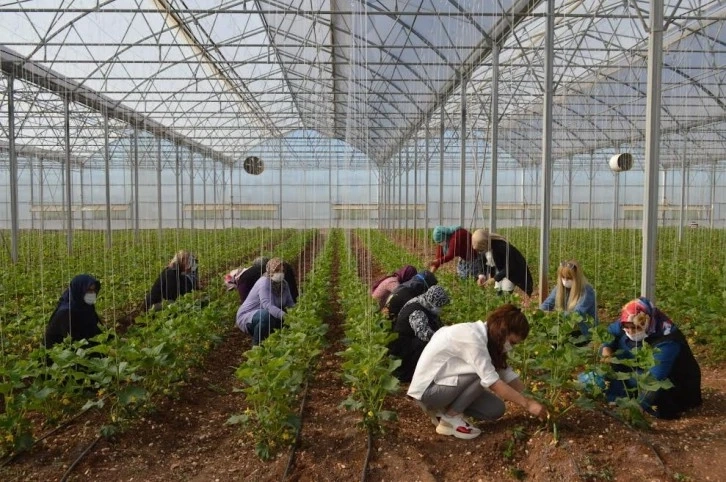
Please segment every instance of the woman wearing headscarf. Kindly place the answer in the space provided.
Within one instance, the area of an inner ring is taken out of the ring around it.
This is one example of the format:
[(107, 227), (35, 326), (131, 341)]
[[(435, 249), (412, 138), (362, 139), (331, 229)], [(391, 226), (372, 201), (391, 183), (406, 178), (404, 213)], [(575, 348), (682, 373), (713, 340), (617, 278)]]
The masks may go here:
[(279, 258), (273, 258), (267, 261), (265, 275), (257, 280), (249, 294), (237, 311), (236, 324), (242, 331), (251, 335), (253, 340), (253, 345), (258, 345), (263, 341), (274, 331), (282, 327), (286, 310), (295, 304), (288, 285), (284, 278), (283, 261)]
[(398, 338), (389, 344), (389, 350), (390, 354), (401, 359), (401, 364), (394, 374), (403, 382), (410, 382), (418, 361), (424, 348), (433, 335), (442, 325), (440, 314), (442, 308), (450, 302), (449, 294), (439, 284), (430, 288), (423, 294), (408, 301), (401, 310), (393, 327), (393, 331), (398, 334)]
[(401, 268), (395, 272), (378, 280), (372, 287), (371, 290), (372, 297), (377, 301), (380, 309), (382, 308), (393, 290), (403, 283), (414, 277), (417, 274), (416, 267), (408, 265)]
[(459, 226), (436, 226), (433, 231), (432, 237), (437, 246), (436, 258), (430, 263), (429, 270), (433, 273), (443, 264), (448, 262), (457, 257), (460, 259), (457, 265), (457, 274), (462, 278), (466, 278), (470, 276), (476, 276), (480, 270), (477, 269), (475, 264), (478, 263), (477, 256), (472, 246), (471, 239), (471, 234), (465, 229)]
[(101, 287), (100, 281), (85, 273), (74, 277), (61, 297), (55, 310), (52, 314), (45, 333), (45, 347), (49, 348), (56, 344), (60, 343), (69, 335), (73, 341), (92, 338), (102, 332), (99, 326), (101, 321), (95, 310), (96, 297)]
[[(633, 373), (633, 378), (611, 380), (606, 393), (609, 401), (628, 396), (637, 396), (640, 405), (644, 411), (659, 418), (670, 419), (676, 418), (683, 412), (702, 404), (700, 368), (685, 337), (667, 315), (657, 308), (648, 298), (641, 297), (627, 303), (623, 308), (619, 320), (609, 324), (608, 331), (614, 338), (602, 346), (601, 355), (614, 365), (616, 371), (623, 373)], [(658, 349), (653, 352), (654, 365), (647, 370), (650, 375), (657, 380), (670, 380), (673, 386), (667, 389), (662, 388), (652, 391), (637, 388), (636, 376), (646, 370), (618, 362), (634, 358), (636, 351), (645, 344)]]
[[(235, 285), (240, 297), (240, 304), (244, 303), (256, 282), (265, 274), (266, 268), (269, 258), (263, 257), (258, 257), (253, 261), (251, 266), (240, 273), (236, 278), (234, 285), (231, 289), (234, 289)], [(296, 302), (299, 294), (294, 269), (288, 262), (283, 262), (283, 266), (284, 278), (288, 286), (294, 302)]]
[(384, 303), (381, 312), (388, 317), (392, 321), (396, 319), (400, 311), (406, 303), (417, 296), (424, 294), (430, 288), (438, 283), (438, 281), (434, 274), (427, 270), (422, 270), (406, 282), (402, 283), (392, 291)]
[(181, 250), (175, 255), (161, 273), (146, 296), (145, 301), (146, 310), (155, 309), (159, 309), (163, 300), (173, 301), (197, 288), (197, 275), (198, 269), (197, 260), (193, 254), (185, 250)]
[(479, 261), (475, 268), (482, 271), (477, 272), (479, 285), (483, 287), (489, 280), (493, 280), (495, 288), (500, 292), (512, 292), (516, 285), (530, 297), (533, 291), (533, 279), (526, 260), (522, 254), (502, 236), (483, 229), (477, 229), (472, 235), (472, 247), (477, 254)]

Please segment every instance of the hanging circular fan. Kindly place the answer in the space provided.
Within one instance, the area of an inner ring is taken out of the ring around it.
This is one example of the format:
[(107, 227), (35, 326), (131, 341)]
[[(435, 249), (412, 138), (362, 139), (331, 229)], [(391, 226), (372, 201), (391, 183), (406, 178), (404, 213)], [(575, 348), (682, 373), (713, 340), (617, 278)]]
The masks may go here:
[(254, 175), (258, 175), (262, 173), (264, 169), (264, 163), (259, 157), (255, 156), (249, 156), (244, 160), (243, 165), (243, 169), (248, 173)]
[(611, 170), (617, 172), (630, 170), (633, 165), (633, 158), (631, 154), (627, 153), (620, 153), (616, 154), (610, 158), (609, 163)]

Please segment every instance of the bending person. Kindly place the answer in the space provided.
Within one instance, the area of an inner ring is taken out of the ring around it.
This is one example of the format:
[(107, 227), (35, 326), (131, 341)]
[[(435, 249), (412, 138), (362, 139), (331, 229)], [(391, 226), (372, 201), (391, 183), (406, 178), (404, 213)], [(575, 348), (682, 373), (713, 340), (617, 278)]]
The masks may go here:
[(436, 285), (431, 287), (423, 294), (408, 301), (401, 310), (393, 327), (394, 332), (398, 333), (398, 338), (389, 344), (389, 353), (401, 359), (401, 364), (394, 374), (401, 382), (410, 382), (418, 361), (424, 348), (436, 331), (443, 326), (440, 317), (441, 309), (451, 302), (448, 293), (440, 286)]
[(95, 309), (96, 298), (101, 287), (100, 282), (95, 278), (85, 273), (74, 277), (62, 295), (50, 319), (45, 332), (45, 347), (50, 348), (56, 344), (60, 343), (68, 336), (74, 341), (92, 338), (102, 332), (99, 326), (101, 321)]
[(497, 420), (505, 413), (504, 399), (513, 402), (523, 407), (533, 415), (543, 418), (548, 414), (543, 405), (522, 395), (525, 386), (507, 363), (507, 353), (512, 347), (526, 338), (529, 332), (529, 326), (526, 316), (514, 305), (506, 304), (491, 312), (485, 322), (462, 323), (441, 328), (433, 336), (424, 349), (416, 368), (408, 392), (427, 412), (436, 426), (436, 433), (469, 440), (479, 435), (482, 431), (464, 420), (464, 415), (479, 420)]
[[(240, 303), (243, 304), (257, 281), (265, 274), (267, 264), (270, 258), (262, 257), (258, 257), (253, 261), (251, 266), (243, 271), (237, 276), (234, 284), (240, 296)], [(296, 302), (299, 295), (295, 273), (293, 268), (288, 262), (283, 262), (283, 266), (284, 278), (287, 284), (294, 302)]]
[(380, 309), (382, 309), (391, 293), (391, 292), (401, 284), (413, 278), (417, 273), (416, 268), (410, 265), (406, 265), (393, 273), (380, 279), (374, 283), (371, 289), (371, 295), (378, 303)]
[(477, 253), (480, 261), (478, 266), (483, 266), (478, 273), (478, 284), (482, 287), (492, 280), (497, 291), (511, 293), (516, 285), (530, 297), (533, 291), (533, 279), (526, 260), (519, 250), (510, 243), (503, 237), (483, 229), (477, 229), (472, 235), (472, 246)]
[(413, 278), (401, 284), (393, 290), (385, 302), (381, 312), (391, 320), (396, 320), (400, 311), (407, 302), (416, 297), (424, 293), (438, 282), (434, 274), (429, 271), (425, 270), (415, 275)]
[(470, 276), (475, 277), (481, 269), (479, 266), (480, 263), (476, 254), (472, 247), (471, 238), (471, 234), (465, 229), (459, 226), (453, 226), (449, 227), (441, 226), (436, 226), (433, 231), (432, 235), (434, 242), (438, 244), (437, 249), (436, 257), (430, 264), (429, 269), (433, 274), (442, 265), (458, 257), (457, 270), (457, 274), (462, 278), (466, 278)]
[(173, 301), (182, 296), (198, 288), (197, 279), (197, 272), (198, 268), (197, 261), (193, 254), (186, 250), (182, 250), (177, 253), (163, 270), (145, 297), (145, 306), (147, 310), (153, 309), (157, 310), (161, 308), (162, 301), (165, 300)]
[[(670, 419), (676, 418), (683, 412), (702, 404), (700, 368), (684, 335), (668, 317), (665, 313), (656, 308), (647, 298), (641, 297), (626, 304), (622, 310), (620, 320), (609, 324), (608, 331), (613, 337), (612, 341), (603, 345), (601, 353), (604, 359), (613, 363), (616, 371), (623, 373), (631, 372), (634, 377), (624, 380), (611, 380), (606, 393), (610, 402), (618, 398), (632, 395), (638, 397), (638, 401), (643, 410), (659, 418)], [(655, 363), (648, 371), (651, 376), (658, 380), (670, 380), (673, 385), (669, 390), (661, 388), (654, 391), (637, 390), (636, 374), (643, 373), (643, 369), (618, 363), (618, 360), (634, 358), (635, 351), (646, 343), (656, 349), (653, 355)]]
[(258, 345), (263, 341), (274, 331), (282, 328), (286, 310), (295, 305), (288, 285), (284, 278), (283, 264), (280, 258), (272, 258), (267, 262), (265, 275), (259, 278), (245, 300), (239, 308), (236, 315), (236, 325), (244, 332), (252, 336), (253, 345)]

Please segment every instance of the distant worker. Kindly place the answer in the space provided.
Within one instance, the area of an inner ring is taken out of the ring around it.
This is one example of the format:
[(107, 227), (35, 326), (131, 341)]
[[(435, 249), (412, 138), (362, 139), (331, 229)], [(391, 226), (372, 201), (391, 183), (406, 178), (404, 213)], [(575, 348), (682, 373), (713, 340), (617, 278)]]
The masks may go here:
[(584, 319), (579, 324), (579, 332), (572, 334), (588, 337), (590, 328), (598, 323), (596, 300), (595, 290), (586, 279), (583, 271), (578, 262), (574, 260), (561, 262), (557, 272), (557, 281), (555, 286), (548, 296), (540, 305), (540, 309), (544, 311), (556, 311), (566, 313), (579, 313)]
[(434, 242), (438, 245), (437, 248), (436, 258), (430, 263), (429, 269), (433, 274), (442, 265), (456, 258), (460, 258), (457, 264), (457, 273), (461, 278), (476, 277), (479, 271), (481, 271), (480, 263), (475, 252), (472, 247), (471, 241), (471, 234), (465, 229), (459, 226), (436, 226), (433, 231), (432, 236)]
[(181, 250), (175, 255), (161, 273), (146, 296), (145, 301), (145, 306), (147, 310), (156, 310), (160, 309), (163, 300), (173, 301), (180, 297), (198, 288), (198, 267), (197, 260), (193, 254), (185, 250)]
[[(255, 284), (266, 272), (266, 266), (269, 260), (267, 257), (259, 257), (254, 259), (250, 267), (245, 269), (239, 269), (231, 271), (225, 278), (225, 284), (229, 290), (236, 289), (239, 293), (241, 305), (244, 302)], [(295, 272), (292, 266), (288, 262), (283, 262), (283, 267), (284, 277), (289, 289), (294, 302), (296, 302), (299, 295)]]
[(424, 293), (433, 286), (438, 284), (436, 276), (428, 270), (423, 270), (414, 276), (409, 280), (401, 284), (393, 290), (385, 302), (381, 312), (391, 320), (395, 321), (400, 311), (407, 302), (416, 297)]
[(493, 282), (498, 292), (511, 293), (516, 285), (530, 297), (533, 290), (533, 279), (526, 260), (519, 250), (506, 240), (503, 236), (489, 232), (484, 229), (477, 229), (472, 235), (472, 245), (480, 260), (478, 266), (483, 266), (483, 272), (477, 272), (477, 283), (483, 287), (487, 284)]
[(69, 286), (62, 295), (48, 323), (45, 334), (45, 347), (49, 348), (61, 342), (68, 336), (74, 341), (85, 339), (90, 339), (103, 332), (100, 327), (101, 321), (95, 309), (95, 304), (101, 285), (97, 279), (87, 274), (82, 274), (74, 277), (70, 282)]
[(386, 301), (390, 295), (392, 291), (402, 283), (408, 281), (417, 274), (416, 268), (410, 265), (406, 265), (393, 273), (382, 278), (373, 284), (371, 291), (371, 295), (378, 303), (380, 310), (384, 306)]

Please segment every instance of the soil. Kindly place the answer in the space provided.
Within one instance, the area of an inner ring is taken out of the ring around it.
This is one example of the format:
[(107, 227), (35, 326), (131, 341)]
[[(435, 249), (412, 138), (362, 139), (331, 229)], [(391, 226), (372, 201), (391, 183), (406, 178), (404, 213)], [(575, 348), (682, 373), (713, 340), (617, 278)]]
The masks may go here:
[[(397, 395), (389, 399), (387, 408), (397, 411), (398, 421), (389, 424), (385, 433), (375, 439), (366, 477), (371, 481), (497, 481), (501, 480), (562, 481), (726, 481), (726, 367), (720, 366), (703, 367), (704, 405), (675, 421), (652, 420), (651, 431), (634, 431), (606, 413), (574, 410), (561, 422), (559, 443), (553, 443), (552, 433), (518, 407), (508, 404), (506, 416), (496, 422), (479, 423), (483, 435), (473, 440), (466, 441), (436, 434), (427, 416), (405, 396), (405, 384)], [(282, 480), (301, 481), (361, 480), (367, 449), (366, 434), (357, 426), (358, 418), (338, 406), (347, 393), (340, 377), (340, 359), (337, 353), (343, 349), (342, 318), (337, 300), (333, 300), (327, 346), (307, 392), (302, 429), (292, 463), (289, 451), (269, 462), (259, 461), (248, 436), (237, 426), (224, 425), (228, 417), (245, 409), (244, 395), (233, 391), (241, 386), (233, 374), (250, 344), (248, 338), (233, 326), (201, 367), (194, 372), (179, 398), (159, 401), (156, 412), (148, 415), (115, 439), (102, 439), (74, 469), (68, 480), (139, 481), (257, 481)], [(0, 480), (57, 480), (95, 437), (102, 415), (92, 414), (49, 437), (0, 471)], [(363, 278), (369, 281), (386, 274), (354, 236), (352, 242)], [(306, 248), (297, 269), (303, 279), (324, 239)], [(331, 288), (335, 294), (338, 272), (332, 273)]]

